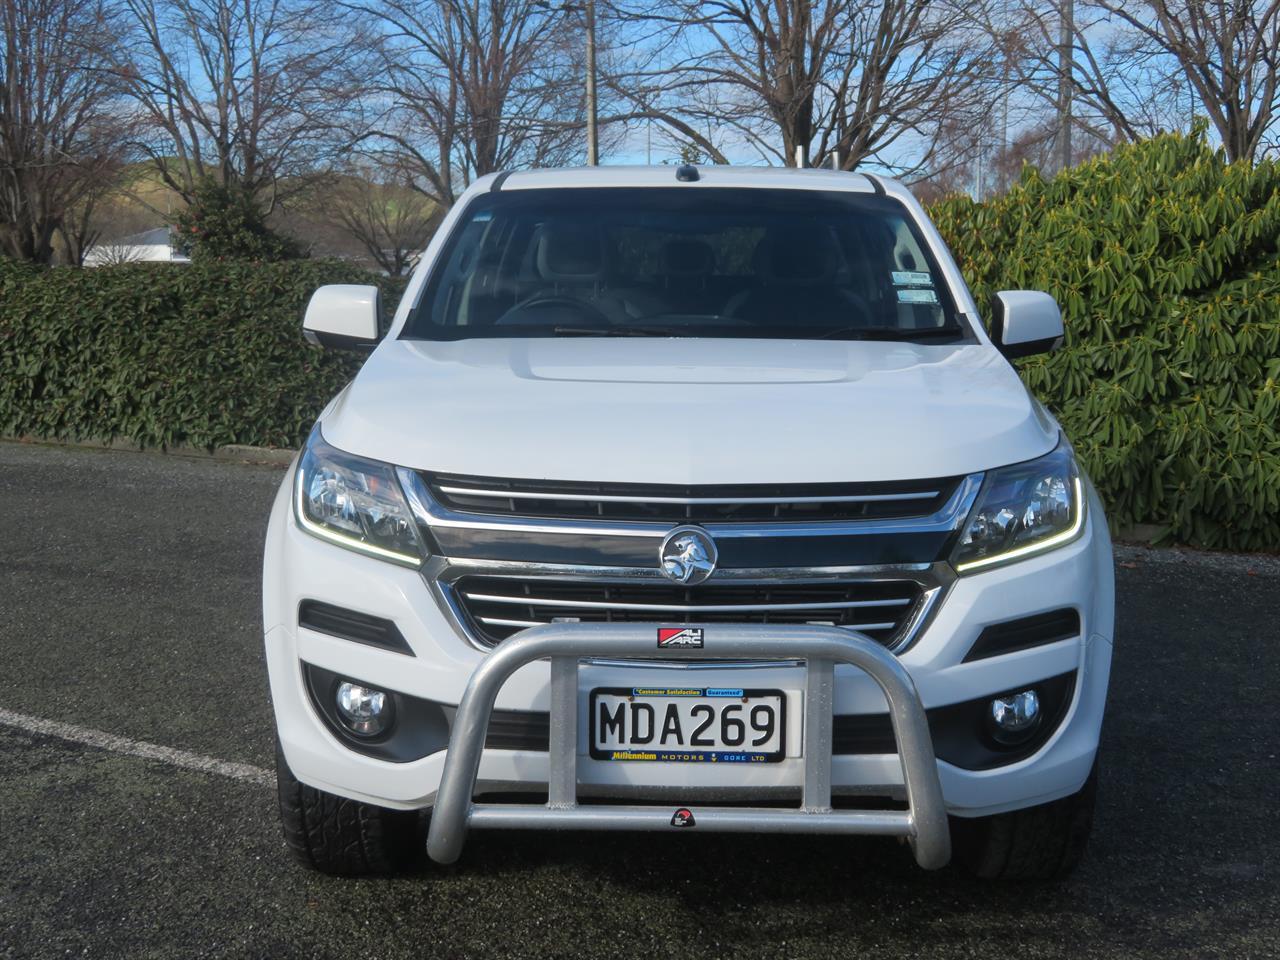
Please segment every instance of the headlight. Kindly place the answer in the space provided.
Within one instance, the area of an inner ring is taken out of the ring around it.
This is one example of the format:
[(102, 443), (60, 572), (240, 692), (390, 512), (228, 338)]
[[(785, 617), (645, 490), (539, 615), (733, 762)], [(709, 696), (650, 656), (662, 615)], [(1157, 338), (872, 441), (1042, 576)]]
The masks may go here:
[(1083, 525), (1084, 507), (1082, 480), (1069, 445), (1064, 440), (1053, 452), (1039, 459), (990, 471), (987, 476), (952, 559), (956, 570), (962, 573), (1032, 556), (1064, 544), (1077, 537)]
[(421, 565), (425, 555), (416, 527), (392, 466), (381, 462), (361, 459), (336, 449), (325, 442), (317, 425), (310, 435), (297, 471), (295, 513), (299, 525), (314, 536), (358, 552), (416, 568)]

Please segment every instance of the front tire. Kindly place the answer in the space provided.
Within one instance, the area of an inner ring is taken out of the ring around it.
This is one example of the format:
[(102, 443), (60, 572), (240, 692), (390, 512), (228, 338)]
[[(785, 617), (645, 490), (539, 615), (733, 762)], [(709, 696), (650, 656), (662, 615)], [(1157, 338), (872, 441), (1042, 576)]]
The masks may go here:
[(1097, 790), (1097, 761), (1081, 790), (1075, 794), (1049, 803), (988, 817), (952, 820), (952, 840), (956, 863), (978, 877), (995, 880), (1028, 880), (1049, 881), (1063, 879), (1073, 871), (1083, 856), (1091, 830)]
[(358, 876), (397, 873), (419, 859), (424, 848), (422, 818), (419, 812), (392, 810), (334, 795), (303, 784), (294, 777), (277, 742), (276, 759), (279, 808), (286, 844), (294, 860), (307, 868), (335, 876)]

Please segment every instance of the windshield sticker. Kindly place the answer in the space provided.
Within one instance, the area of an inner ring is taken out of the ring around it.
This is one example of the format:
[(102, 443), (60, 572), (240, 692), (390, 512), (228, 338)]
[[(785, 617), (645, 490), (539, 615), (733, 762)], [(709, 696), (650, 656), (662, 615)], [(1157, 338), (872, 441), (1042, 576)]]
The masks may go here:
[(933, 287), (933, 282), (931, 275), (927, 272), (905, 271), (894, 271), (891, 275), (893, 284), (900, 286), (924, 286)]
[(922, 304), (938, 304), (939, 302), (936, 292), (931, 289), (900, 289), (897, 291), (899, 303)]

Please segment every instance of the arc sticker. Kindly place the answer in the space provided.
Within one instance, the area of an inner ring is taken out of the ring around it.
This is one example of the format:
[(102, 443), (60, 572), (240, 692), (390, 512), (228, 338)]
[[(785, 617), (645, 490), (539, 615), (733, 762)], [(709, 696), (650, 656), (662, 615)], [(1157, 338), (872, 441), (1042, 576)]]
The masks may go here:
[(657, 628), (657, 648), (704, 648), (703, 629), (699, 628)]

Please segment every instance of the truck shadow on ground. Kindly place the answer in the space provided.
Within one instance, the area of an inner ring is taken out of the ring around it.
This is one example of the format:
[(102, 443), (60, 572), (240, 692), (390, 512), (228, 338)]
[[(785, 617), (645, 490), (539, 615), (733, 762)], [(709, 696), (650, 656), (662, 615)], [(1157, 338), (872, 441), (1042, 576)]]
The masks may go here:
[[(460, 863), (443, 871), (431, 865), (422, 871), (447, 884), (450, 875), (588, 877), (602, 889), (665, 900), (672, 909), (735, 917), (790, 912), (800, 907), (818, 916), (877, 915), (926, 906), (936, 924), (951, 916), (978, 914), (1016, 925), (1019, 918), (1052, 912), (1065, 924), (1071, 916), (1149, 948), (1165, 941), (1163, 928), (1177, 926), (1191, 910), (1236, 913), (1242, 928), (1274, 895), (1266, 873), (1278, 845), (1266, 811), (1268, 765), (1233, 756), (1243, 745), (1223, 748), (1217, 716), (1194, 698), (1164, 700), (1157, 711), (1129, 707), (1139, 699), (1114, 702), (1103, 742), (1102, 784), (1090, 847), (1079, 869), (1063, 882), (1005, 883), (978, 881), (955, 864), (934, 873), (918, 869), (906, 844), (887, 838), (782, 836), (765, 834), (698, 834), (695, 830), (651, 834), (472, 832)], [(1144, 684), (1134, 679), (1129, 689), (1143, 692)]]
[(728, 913), (801, 904), (810, 908), (896, 910), (906, 903), (929, 902), (937, 912), (993, 910), (1009, 915), (1075, 906), (1084, 911), (1119, 910), (1141, 902), (1148, 917), (1154, 904), (1165, 917), (1182, 913), (1188, 903), (1229, 902), (1254, 895), (1265, 876), (1266, 844), (1241, 832), (1231, 808), (1220, 804), (1216, 817), (1211, 793), (1249, 788), (1243, 771), (1234, 783), (1198, 775), (1194, 756), (1184, 753), (1182, 764), (1165, 766), (1160, 743), (1111, 736), (1093, 836), (1083, 864), (1072, 876), (1061, 882), (1009, 883), (978, 881), (956, 864), (932, 873), (918, 869), (906, 843), (887, 838), (787, 836), (764, 834), (698, 834), (694, 831), (644, 834), (472, 832), (460, 863), (452, 868), (426, 867), (439, 883), (453, 872), (494, 876), (563, 872), (590, 877), (601, 885), (625, 887), (628, 892), (687, 899), (691, 909)]

